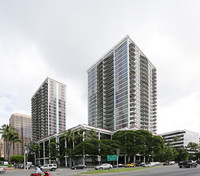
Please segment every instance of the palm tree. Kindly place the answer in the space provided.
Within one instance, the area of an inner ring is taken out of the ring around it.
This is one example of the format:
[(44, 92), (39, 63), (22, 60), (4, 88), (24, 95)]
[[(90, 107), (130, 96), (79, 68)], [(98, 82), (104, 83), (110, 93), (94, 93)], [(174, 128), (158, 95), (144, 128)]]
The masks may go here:
[(92, 139), (97, 138), (97, 136), (96, 132), (92, 129), (90, 131), (86, 133), (86, 139)]
[[(11, 144), (9, 145), (13, 144), (13, 153), (14, 155), (15, 147), (15, 143), (19, 142), (22, 143), (22, 142), (19, 137), (19, 134), (15, 132), (11, 135), (10, 143)], [(10, 147), (11, 147), (12, 146), (10, 146)]]
[(70, 158), (70, 168), (72, 166), (71, 155), (71, 151), (74, 147), (74, 140), (75, 142), (74, 132), (70, 131), (72, 130), (67, 130), (62, 136), (64, 137), (67, 142), (66, 148), (66, 152)]
[(4, 139), (6, 149), (4, 150), (6, 150), (5, 153), (6, 153), (8, 158), (7, 158), (9, 161), (10, 149), (10, 144), (14, 139), (15, 141), (19, 139), (19, 135), (17, 139), (16, 130), (16, 129), (10, 125), (4, 124), (0, 129), (0, 134), (2, 134), (2, 138)]

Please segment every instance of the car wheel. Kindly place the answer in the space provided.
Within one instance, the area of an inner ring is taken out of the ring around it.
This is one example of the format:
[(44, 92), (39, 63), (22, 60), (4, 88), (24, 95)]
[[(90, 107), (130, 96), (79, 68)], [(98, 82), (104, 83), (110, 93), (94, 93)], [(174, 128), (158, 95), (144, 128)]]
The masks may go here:
[(179, 168), (182, 168), (182, 166), (179, 166)]
[(98, 169), (102, 170), (104, 168), (101, 167)]

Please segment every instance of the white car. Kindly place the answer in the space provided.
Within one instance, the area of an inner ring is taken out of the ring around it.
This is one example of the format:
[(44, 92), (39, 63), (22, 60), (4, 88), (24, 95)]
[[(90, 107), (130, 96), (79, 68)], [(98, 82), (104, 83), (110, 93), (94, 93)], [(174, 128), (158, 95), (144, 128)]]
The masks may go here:
[(0, 173), (5, 173), (6, 171), (5, 167), (0, 167)]
[(40, 168), (44, 171), (55, 171), (57, 169), (57, 165), (55, 164), (46, 164), (44, 165)]
[(96, 171), (97, 170), (102, 169), (112, 169), (113, 168), (111, 164), (106, 163), (98, 166), (95, 166)]
[(174, 165), (175, 163), (175, 161), (169, 161), (169, 165)]

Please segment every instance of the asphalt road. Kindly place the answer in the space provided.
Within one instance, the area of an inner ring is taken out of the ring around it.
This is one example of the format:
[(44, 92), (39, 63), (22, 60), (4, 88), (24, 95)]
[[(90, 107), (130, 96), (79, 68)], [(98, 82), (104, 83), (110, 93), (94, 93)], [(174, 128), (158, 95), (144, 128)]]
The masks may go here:
[[(153, 168), (149, 168), (142, 170), (125, 172), (117, 173), (99, 174), (97, 175), (100, 176), (200, 176), (200, 165), (196, 168), (179, 168), (176, 163), (176, 165), (170, 166), (158, 166)], [(60, 168), (55, 171), (50, 171), (50, 175), (53, 176), (76, 176), (80, 174), (80, 172), (82, 172), (85, 170), (73, 170), (66, 168)], [(2, 176), (30, 176), (31, 173), (35, 171), (33, 169), (29, 170), (17, 169), (19, 170), (7, 170), (5, 174), (2, 174)], [(85, 169), (88, 170), (92, 170), (90, 169)]]
[[(109, 176), (200, 176), (200, 165), (195, 168), (179, 168), (177, 164), (176, 164), (172, 166), (159, 166), (154, 168), (150, 168), (142, 170), (133, 171), (120, 173), (110, 173)], [(108, 174), (103, 174), (100, 176), (108, 176)]]

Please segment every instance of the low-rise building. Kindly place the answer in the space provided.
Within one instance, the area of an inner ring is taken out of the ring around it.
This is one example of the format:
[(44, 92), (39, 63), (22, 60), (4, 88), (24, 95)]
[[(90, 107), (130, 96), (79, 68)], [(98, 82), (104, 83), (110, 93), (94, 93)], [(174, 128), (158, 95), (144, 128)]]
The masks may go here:
[[(79, 130), (84, 130), (84, 133), (89, 133), (92, 131), (94, 134), (98, 139), (98, 140), (105, 139), (111, 139), (114, 132), (112, 131), (107, 130), (90, 126), (89, 126), (85, 124), (81, 124), (77, 126), (76, 126), (66, 130), (66, 131), (56, 134), (51, 135), (41, 139), (37, 141), (40, 147), (39, 157), (37, 157), (36, 164), (42, 165), (44, 164), (55, 163), (62, 166), (70, 167), (72, 163), (70, 156), (66, 155), (65, 154), (64, 159), (58, 158), (52, 159), (49, 155), (48, 147), (52, 139), (57, 143), (59, 143), (60, 139), (62, 138), (64, 133), (70, 130), (72, 132), (72, 136), (75, 132), (81, 131)], [(84, 164), (87, 163), (89, 166), (91, 162), (92, 162), (91, 157), (84, 156), (84, 158), (78, 158), (79, 161), (75, 161), (75, 160), (72, 162), (80, 162)], [(64, 148), (68, 149), (68, 141), (65, 140), (63, 147)], [(84, 141), (84, 136), (82, 140)]]
[(187, 145), (191, 142), (199, 144), (199, 137), (200, 137), (198, 133), (196, 132), (190, 131), (185, 129), (183, 130), (179, 130), (163, 133), (159, 135), (162, 136), (164, 140), (166, 145), (170, 144), (171, 145), (175, 148), (183, 148), (187, 147)]

